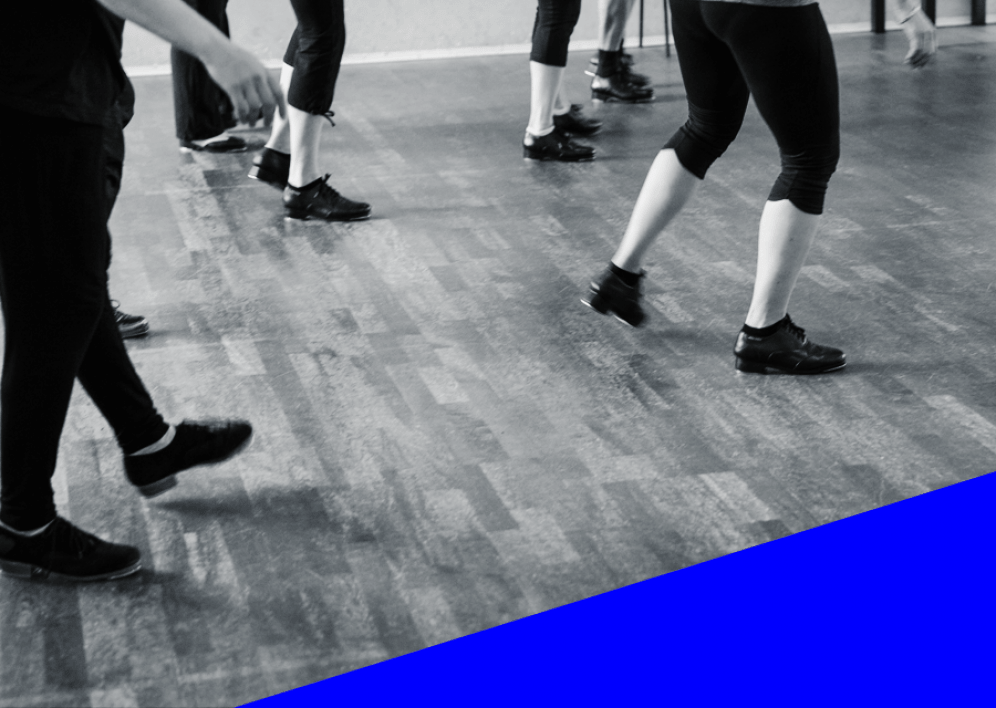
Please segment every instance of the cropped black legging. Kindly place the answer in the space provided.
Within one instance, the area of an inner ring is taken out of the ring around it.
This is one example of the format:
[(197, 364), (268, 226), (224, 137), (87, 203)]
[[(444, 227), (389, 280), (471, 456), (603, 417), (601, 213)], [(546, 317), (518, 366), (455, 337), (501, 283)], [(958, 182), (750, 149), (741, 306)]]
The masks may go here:
[(10, 143), (7, 156), (19, 169), (0, 172), (0, 290), (5, 332), (3, 371), (0, 381), (0, 521), (19, 529), (39, 528), (56, 515), (51, 479), (56, 467), (57, 451), (75, 380), (79, 381), (113, 429), (124, 453), (134, 452), (159, 440), (168, 429), (134, 368), (120, 336), (106, 286), (109, 249), (105, 128), (6, 110), (0, 112), (0, 132), (20, 138)]
[(580, 15), (581, 0), (539, 0), (532, 39), (531, 61), (552, 66), (566, 67), (569, 40)]
[(343, 0), (290, 0), (298, 22), (283, 58), (284, 63), (295, 68), (287, 98), (288, 103), (293, 107), (314, 115), (321, 115), (329, 111), (332, 104), (346, 39)]
[(781, 155), (782, 170), (768, 197), (771, 202), (787, 199), (799, 209), (812, 214), (822, 213), (828, 182), (837, 165), (840, 150), (838, 86), (836, 65), (831, 41), (818, 4), (787, 8), (698, 0), (671, 0), (675, 42), (689, 105), (688, 120), (663, 147), (674, 149), (682, 165), (701, 179), (738, 134), (751, 93), (762, 116), (776, 138)]

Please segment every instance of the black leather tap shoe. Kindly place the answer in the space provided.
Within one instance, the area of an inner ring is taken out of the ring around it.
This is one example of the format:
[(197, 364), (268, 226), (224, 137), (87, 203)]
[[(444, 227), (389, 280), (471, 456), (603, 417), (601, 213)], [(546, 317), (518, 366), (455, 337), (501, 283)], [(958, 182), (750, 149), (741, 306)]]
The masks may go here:
[(639, 273), (639, 279), (636, 284), (632, 286), (628, 285), (608, 268), (590, 283), (589, 290), (581, 297), (582, 302), (601, 314), (611, 314), (624, 323), (634, 327), (638, 327), (645, 321), (645, 314), (640, 303), (641, 297), (640, 286), (644, 273)]
[(275, 188), (282, 190), (287, 186), (290, 164), (290, 155), (268, 148), (264, 147), (262, 151), (253, 158), (253, 165), (248, 176), (265, 183)]
[(371, 208), (369, 204), (348, 199), (327, 184), (330, 175), (326, 174), (324, 177), (300, 189), (289, 185), (284, 190), (283, 201), (287, 217), (300, 220), (317, 219), (329, 221), (350, 221), (366, 219), (370, 216)]
[(595, 149), (590, 146), (574, 142), (569, 135), (556, 128), (550, 134), (540, 137), (530, 136), (532, 143), (523, 142), (523, 156), (528, 159), (543, 161), (553, 161), (574, 162), (594, 160)]
[(252, 426), (246, 421), (233, 420), (229, 421), (197, 422), (185, 421), (177, 425), (173, 441), (160, 451), (144, 455), (129, 455), (124, 457), (124, 466), (127, 477), (143, 496), (154, 497), (176, 487), (176, 474), (192, 467), (217, 463), (231, 458), (248, 444), (252, 434)]
[(61, 517), (57, 517), (39, 534), (28, 536), (12, 532), (0, 527), (0, 570), (6, 575), (28, 579), (44, 580), (91, 581), (116, 579), (136, 573), (141, 567), (139, 550), (134, 547), (106, 542), (76, 527)]
[(592, 100), (597, 101), (634, 104), (652, 102), (654, 98), (654, 90), (649, 87), (641, 87), (627, 81), (624, 72), (620, 71), (609, 77), (596, 76), (592, 81), (591, 87), (592, 91)]
[(572, 104), (568, 113), (560, 115), (554, 115), (553, 120), (555, 128), (564, 133), (575, 135), (592, 135), (598, 133), (601, 129), (603, 125), (602, 121), (585, 116), (582, 111), (582, 106), (578, 104)]
[(845, 355), (841, 350), (817, 344), (808, 340), (803, 329), (793, 323), (787, 314), (779, 323), (779, 329), (771, 335), (764, 337), (753, 336), (741, 331), (738, 336), (734, 351), (736, 357), (735, 366), (738, 371), (753, 373), (821, 374), (842, 369), (846, 364)]

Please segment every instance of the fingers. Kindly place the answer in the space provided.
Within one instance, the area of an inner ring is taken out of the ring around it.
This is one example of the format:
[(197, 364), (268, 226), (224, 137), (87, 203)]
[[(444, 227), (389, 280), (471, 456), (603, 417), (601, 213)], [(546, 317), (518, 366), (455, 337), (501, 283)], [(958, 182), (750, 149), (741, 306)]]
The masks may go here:
[(250, 109), (249, 105), (242, 91), (238, 90), (240, 87), (234, 87), (233, 90), (227, 90), (228, 94), (233, 106), (233, 111), (237, 119), (241, 122), (245, 122), (244, 118), (248, 113)]
[[(270, 94), (272, 95), (277, 109), (282, 117), (286, 117), (286, 106), (285, 97), (281, 88), (278, 80), (268, 73), (265, 76), (265, 77)], [(271, 104), (266, 116), (272, 116), (274, 108)]]
[(256, 86), (258, 77), (252, 77), (245, 85), (244, 89), (247, 108), (245, 116), (241, 117), (241, 122), (246, 123), (256, 123), (265, 107), (265, 102), (260, 96)]
[(256, 70), (249, 71), (226, 90), (232, 101), (234, 114), (241, 123), (254, 124), (262, 117), (269, 123), (275, 111), (279, 109), (284, 116), (284, 99), (278, 83), (261, 66)]

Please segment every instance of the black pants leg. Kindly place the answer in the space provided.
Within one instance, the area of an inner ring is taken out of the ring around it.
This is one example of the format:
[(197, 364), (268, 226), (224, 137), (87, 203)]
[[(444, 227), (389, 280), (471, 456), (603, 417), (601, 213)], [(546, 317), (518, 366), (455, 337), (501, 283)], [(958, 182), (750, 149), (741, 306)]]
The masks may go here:
[(343, 0), (291, 0), (298, 24), (291, 38), (283, 60), (285, 64), (295, 68), (287, 98), (288, 105), (314, 115), (321, 115), (330, 110), (332, 104), (346, 39)]
[(565, 67), (567, 62), (568, 48), (571, 35), (580, 15), (581, 0), (539, 0), (534, 24), (530, 59), (535, 62), (552, 66)]
[[(174, 48), (171, 52), (171, 56), (176, 134), (180, 140), (190, 141), (211, 138), (236, 125), (233, 113), (233, 107), (226, 93), (212, 80), (201, 62), (192, 56)], [(184, 0), (228, 37), (229, 31), (226, 9), (228, 0)]]
[(19, 170), (0, 172), (0, 292), (5, 328), (4, 364), (0, 387), (0, 521), (16, 528), (35, 528), (48, 522), (56, 515), (51, 480), (74, 381), (77, 376), (111, 425), (124, 452), (132, 452), (157, 440), (168, 430), (133, 367), (120, 339), (107, 294), (108, 239), (103, 128), (8, 111), (0, 112), (0, 131), (20, 138), (8, 145), (8, 157)]
[(832, 44), (817, 4), (796, 7), (766, 7), (743, 3), (705, 2), (698, 0), (671, 0), (676, 48), (689, 103), (689, 120), (664, 146), (675, 150), (683, 166), (701, 178), (736, 136), (742, 122), (750, 93), (777, 141), (781, 155), (782, 171), (769, 196), (770, 201), (788, 199), (803, 212), (821, 214), (827, 186), (838, 160), (840, 151), (838, 82)]

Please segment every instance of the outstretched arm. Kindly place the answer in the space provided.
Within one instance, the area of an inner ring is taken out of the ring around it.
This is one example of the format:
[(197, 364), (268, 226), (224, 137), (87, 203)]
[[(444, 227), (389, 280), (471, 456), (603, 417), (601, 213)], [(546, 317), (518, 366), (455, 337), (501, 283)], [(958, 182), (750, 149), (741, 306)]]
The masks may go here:
[(278, 83), (254, 56), (234, 44), (209, 22), (181, 0), (97, 0), (106, 8), (124, 19), (135, 23), (202, 61), (211, 77), (230, 96), (237, 118), (243, 122), (253, 122), (263, 116), (271, 116), (275, 107), (284, 115), (284, 99)]
[(904, 61), (916, 68), (922, 67), (928, 63), (936, 52), (937, 47), (935, 26), (923, 11), (919, 0), (892, 0), (896, 13), (896, 17), (908, 39), (910, 47)]

